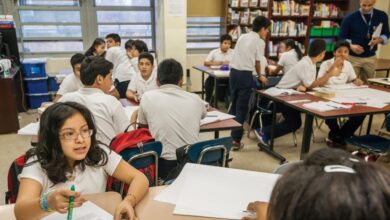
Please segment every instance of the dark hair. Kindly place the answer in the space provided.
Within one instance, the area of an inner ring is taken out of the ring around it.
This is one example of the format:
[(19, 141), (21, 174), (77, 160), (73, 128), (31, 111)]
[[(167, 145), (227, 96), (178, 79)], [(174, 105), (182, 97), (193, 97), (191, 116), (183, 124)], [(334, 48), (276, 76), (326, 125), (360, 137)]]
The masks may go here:
[(107, 39), (110, 38), (114, 40), (116, 42), (122, 43), (121, 42), (121, 38), (118, 34), (114, 33), (109, 33), (111, 34), (107, 34), (105, 38)]
[[(373, 219), (384, 220), (390, 218), (390, 171), (375, 164), (347, 159), (342, 159), (338, 156), (334, 156), (333, 161), (322, 161), (321, 165), (304, 163), (295, 166), (282, 176), (277, 182), (273, 190), (269, 204), (268, 211), (268, 220), (338, 220)], [(347, 169), (355, 173), (337, 171), (330, 172), (325, 170), (331, 167), (328, 165), (342, 165), (343, 169)], [(310, 156), (319, 158), (319, 154), (315, 154)], [(336, 155), (339, 151), (334, 151), (331, 155)], [(326, 151), (319, 153), (325, 156)], [(332, 158), (330, 155), (328, 159)]]
[(294, 49), (298, 57), (298, 61), (299, 60), (303, 57), (303, 53), (302, 52), (294, 40), (291, 39), (287, 39), (282, 42), (287, 46), (285, 47), (289, 47), (293, 49)]
[(96, 129), (92, 113), (83, 105), (73, 102), (68, 102), (60, 103), (60, 102), (52, 105), (44, 111), (40, 119), (39, 135), (37, 146), (29, 150), (26, 154), (27, 158), (34, 156), (38, 159), (25, 165), (26, 166), (32, 165), (34, 163), (39, 162), (42, 168), (46, 173), (50, 181), (55, 184), (67, 181), (66, 173), (69, 169), (67, 159), (63, 152), (60, 141), (59, 133), (66, 120), (78, 113), (81, 114), (86, 121), (89, 129), (93, 130), (91, 138), (91, 146), (84, 160), (75, 162), (84, 171), (86, 166), (103, 166), (107, 163), (108, 157), (105, 151), (98, 146), (98, 142), (96, 139)]
[(341, 149), (329, 148), (324, 148), (313, 152), (310, 155), (304, 162), (305, 165), (316, 165), (323, 166), (330, 165), (334, 164), (345, 165), (349, 166), (351, 163), (356, 162), (363, 162), (360, 158), (346, 151)]
[(309, 51), (308, 53), (309, 57), (315, 57), (319, 55), (324, 51), (325, 51), (326, 47), (326, 42), (322, 39), (314, 39), (311, 43), (309, 47)]
[(180, 81), (183, 77), (183, 69), (181, 64), (175, 60), (173, 59), (166, 59), (159, 64), (157, 72), (157, 79), (160, 83), (160, 85), (169, 84), (171, 84), (178, 85)]
[(125, 48), (126, 50), (131, 49), (132, 49), (132, 46), (134, 42), (134, 40), (130, 39), (128, 40), (127, 40), (125, 44)]
[(104, 44), (105, 46), (106, 42), (105, 43), (104, 39), (100, 38), (96, 38), (93, 42), (90, 48), (85, 52), (85, 56), (93, 56), (94, 54), (95, 51), (96, 53), (96, 47), (101, 45)]
[(341, 41), (337, 41), (335, 45), (334, 52), (339, 48), (341, 47), (345, 47), (349, 49), (347, 50), (350, 51), (351, 49), (350, 43), (347, 41), (339, 40)]
[(88, 86), (92, 85), (95, 81), (95, 80), (98, 75), (103, 75), (101, 76), (105, 77), (111, 72), (109, 71), (113, 69), (113, 64), (109, 61), (102, 57), (90, 56), (85, 58), (81, 65), (80, 74), (80, 79), (83, 84)]
[(153, 66), (154, 62), (154, 58), (152, 54), (145, 52), (144, 52), (140, 54), (138, 58), (138, 62), (140, 62), (141, 59), (148, 59), (151, 63)]
[(136, 50), (138, 50), (139, 53), (148, 52), (148, 48), (145, 42), (141, 40), (135, 40), (132, 45), (132, 47), (134, 46)]
[(70, 63), (73, 69), (75, 68), (75, 65), (80, 64), (81, 64), (86, 56), (80, 53), (77, 53), (73, 55), (70, 60)]
[(255, 32), (259, 32), (262, 28), (268, 28), (271, 24), (270, 20), (267, 18), (263, 16), (258, 16), (254, 19), (253, 24), (253, 29), (251, 29)]
[(220, 41), (221, 45), (224, 41), (228, 41), (232, 42), (233, 41), (231, 36), (229, 34), (225, 34), (220, 37)]

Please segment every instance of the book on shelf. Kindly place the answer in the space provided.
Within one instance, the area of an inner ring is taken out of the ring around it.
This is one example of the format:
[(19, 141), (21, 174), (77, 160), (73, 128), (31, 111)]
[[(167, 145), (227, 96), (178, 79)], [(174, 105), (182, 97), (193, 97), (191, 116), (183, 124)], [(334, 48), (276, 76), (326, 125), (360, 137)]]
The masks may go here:
[(266, 8), (268, 8), (268, 2), (270, 1), (266, 0), (260, 0), (259, 5), (259, 7)]
[(239, 5), (240, 1), (238, 0), (230, 0), (230, 6), (233, 7), (239, 7)]
[(241, 11), (240, 14), (240, 24), (243, 25), (248, 25), (250, 21), (250, 13), (249, 9), (244, 10), (246, 11)]
[(272, 19), (271, 24), (271, 36), (279, 36), (283, 37), (288, 36), (294, 37), (299, 36), (306, 36), (307, 29), (307, 25), (306, 24), (302, 22), (298, 22), (298, 23), (291, 20), (285, 21), (273, 21)]
[(249, 7), (254, 7), (252, 8), (258, 7), (259, 3), (259, 1), (257, 0), (250, 0), (249, 3)]
[(249, 7), (249, 0), (240, 0), (240, 5), (239, 3), (240, 7), (246, 8)]
[(297, 3), (294, 1), (274, 1), (273, 4), (273, 9), (272, 14), (275, 16), (309, 16), (310, 10), (310, 5), (306, 4), (301, 4)]
[(314, 6), (314, 17), (327, 18), (341, 18), (343, 15), (341, 9), (334, 4), (316, 3)]

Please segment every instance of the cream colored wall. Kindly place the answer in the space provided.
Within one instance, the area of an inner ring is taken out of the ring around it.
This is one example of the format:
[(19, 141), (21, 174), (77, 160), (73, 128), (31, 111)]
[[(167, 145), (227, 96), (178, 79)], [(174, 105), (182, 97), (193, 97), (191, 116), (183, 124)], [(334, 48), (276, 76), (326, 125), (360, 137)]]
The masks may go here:
[[(386, 44), (388, 45), (381, 45), (377, 53), (377, 57), (379, 58), (386, 59), (390, 59), (390, 43)], [(388, 0), (377, 0), (375, 7), (378, 9), (385, 11), (389, 16), (390, 14), (390, 1)]]
[(190, 69), (191, 79), (191, 91), (201, 91), (201, 72), (192, 68), (192, 66), (197, 65), (203, 64), (203, 63), (206, 58), (207, 54), (206, 53), (204, 54), (187, 54), (187, 69)]

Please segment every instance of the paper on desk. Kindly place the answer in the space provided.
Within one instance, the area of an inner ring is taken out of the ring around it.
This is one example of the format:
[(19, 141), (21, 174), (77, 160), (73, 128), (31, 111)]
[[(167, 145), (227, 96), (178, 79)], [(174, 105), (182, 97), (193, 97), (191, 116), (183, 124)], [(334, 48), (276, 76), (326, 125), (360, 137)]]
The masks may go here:
[(216, 76), (225, 77), (229, 77), (229, 75), (230, 71), (216, 70), (213, 71), (213, 72)]
[(242, 210), (245, 210), (249, 202), (258, 201), (268, 202), (274, 185), (280, 175), (266, 173), (210, 166), (195, 164), (188, 164), (189, 167), (181, 172), (187, 173), (184, 187), (182, 189), (173, 214), (189, 214), (183, 211), (189, 208), (194, 208), (191, 213), (200, 216), (214, 217), (232, 219), (242, 219)]
[(220, 121), (231, 119), (235, 117), (236, 116), (232, 115), (218, 111), (209, 111), (211, 112), (207, 112), (207, 114), (205, 118), (201, 120), (201, 125), (207, 124)]
[(347, 83), (349, 84), (341, 84), (327, 85), (323, 86), (330, 89), (338, 90), (349, 89), (353, 89), (368, 88), (368, 85), (364, 85), (358, 86), (352, 83)]
[(134, 112), (139, 109), (139, 106), (127, 106), (125, 107), (124, 107), (126, 114), (129, 119), (129, 121), (131, 117)]
[(272, 96), (291, 95), (296, 95), (305, 94), (303, 93), (293, 89), (283, 89), (275, 87), (272, 87), (264, 91), (264, 93), (269, 95)]
[(334, 110), (347, 109), (352, 108), (352, 105), (345, 105), (333, 102), (329, 102), (319, 101), (318, 102), (314, 102), (308, 103), (303, 104), (304, 107), (321, 112), (331, 111)]
[[(72, 219), (75, 220), (112, 220), (113, 216), (109, 213), (104, 210), (93, 203), (89, 201), (86, 201), (81, 207), (75, 208), (73, 210), (73, 214)], [(41, 219), (42, 220), (50, 220), (67, 219), (67, 213), (63, 214), (61, 214), (57, 212), (54, 213)]]
[(370, 107), (379, 108), (383, 108), (387, 106), (389, 104), (387, 103), (372, 103), (368, 102), (370, 103), (365, 104), (365, 106)]
[(211, 65), (210, 68), (213, 69), (220, 69), (221, 67), (221, 65)]
[(34, 123), (30, 123), (24, 127), (18, 130), (18, 134), (23, 135), (38, 135), (39, 127), (39, 122), (32, 122)]

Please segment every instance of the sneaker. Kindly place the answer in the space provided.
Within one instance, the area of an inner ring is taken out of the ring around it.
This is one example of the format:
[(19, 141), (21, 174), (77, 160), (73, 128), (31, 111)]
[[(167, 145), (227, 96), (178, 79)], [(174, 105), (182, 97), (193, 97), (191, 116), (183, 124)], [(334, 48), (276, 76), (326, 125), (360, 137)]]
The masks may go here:
[(237, 151), (243, 148), (244, 146), (245, 145), (241, 142), (239, 142), (233, 141), (232, 144), (232, 149), (233, 151)]
[(269, 140), (267, 136), (265, 134), (262, 128), (259, 128), (255, 129), (255, 134), (257, 138), (261, 143), (262, 144), (268, 146), (269, 144)]

